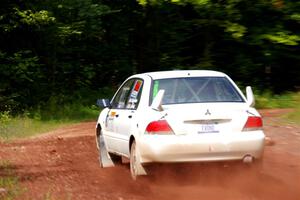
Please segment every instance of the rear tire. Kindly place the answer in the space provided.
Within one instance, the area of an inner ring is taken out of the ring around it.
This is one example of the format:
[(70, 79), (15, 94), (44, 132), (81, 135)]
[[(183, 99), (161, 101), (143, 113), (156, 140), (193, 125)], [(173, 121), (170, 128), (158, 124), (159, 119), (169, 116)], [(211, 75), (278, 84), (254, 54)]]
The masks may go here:
[(137, 176), (141, 175), (145, 175), (147, 174), (143, 166), (141, 165), (140, 160), (139, 154), (137, 149), (136, 147), (136, 143), (137, 142), (133, 141), (131, 146), (130, 153), (130, 170), (132, 179), (135, 180), (137, 179)]

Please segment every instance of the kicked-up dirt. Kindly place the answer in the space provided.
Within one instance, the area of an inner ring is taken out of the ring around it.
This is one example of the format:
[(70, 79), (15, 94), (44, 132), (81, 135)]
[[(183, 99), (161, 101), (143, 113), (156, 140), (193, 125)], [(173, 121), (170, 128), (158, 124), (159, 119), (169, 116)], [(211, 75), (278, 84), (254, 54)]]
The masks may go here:
[(95, 144), (94, 134), (95, 122), (87, 122), (71, 126), (33, 138), (0, 144), (0, 160), (8, 161), (18, 177), (20, 185), (23, 189), (21, 195), (16, 198), (27, 200), (35, 199), (39, 200), (50, 199), (67, 200), (77, 199), (88, 200), (97, 199), (106, 200), (155, 199), (159, 200), (166, 199), (191, 200), (195, 199), (214, 200), (300, 200), (300, 128), (283, 123), (279, 116), (290, 110), (264, 110), (260, 112), (264, 117), (264, 128), (268, 139), (264, 154), (264, 162), (260, 171), (254, 171), (242, 165), (226, 163), (222, 164), (195, 164), (159, 165), (152, 168), (152, 174), (135, 181), (131, 179), (128, 163), (105, 169), (99, 167), (98, 154)]

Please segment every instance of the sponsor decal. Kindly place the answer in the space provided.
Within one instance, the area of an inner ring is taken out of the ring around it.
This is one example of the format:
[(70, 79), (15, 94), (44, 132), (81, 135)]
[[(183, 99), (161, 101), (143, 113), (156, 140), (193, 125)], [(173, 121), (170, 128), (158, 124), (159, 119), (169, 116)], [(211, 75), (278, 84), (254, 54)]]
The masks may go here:
[(153, 90), (153, 99), (154, 99), (158, 92), (159, 88), (159, 81), (155, 80), (157, 81), (154, 81)]
[(110, 117), (114, 117), (116, 114), (116, 112), (115, 111), (111, 111), (110, 113)]

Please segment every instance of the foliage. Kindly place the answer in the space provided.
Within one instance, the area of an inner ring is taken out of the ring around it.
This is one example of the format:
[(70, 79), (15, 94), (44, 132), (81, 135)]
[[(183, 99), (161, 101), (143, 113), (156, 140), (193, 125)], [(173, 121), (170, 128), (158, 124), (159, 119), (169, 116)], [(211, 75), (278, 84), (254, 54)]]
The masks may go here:
[(267, 39), (275, 43), (286, 44), (284, 45), (289, 45), (293, 46), (298, 45), (298, 41), (300, 41), (300, 36), (296, 35), (289, 35), (288, 33), (284, 32), (278, 32), (274, 34), (266, 34), (262, 36), (262, 37)]
[(219, 70), (228, 74), (242, 86), (252, 85), (260, 91), (269, 91), (273, 94), (280, 94), (286, 91), (296, 91), (300, 84), (300, 44), (300, 2), (288, 0), (257, 1), (233, 0), (224, 1), (218, 0), (141, 0), (131, 1), (117, 0), (113, 1), (107, 0), (47, 0), (42, 2), (35, 0), (20, 1), (14, 0), (2, 0), (0, 9), (0, 111), (9, 111), (15, 115), (21, 114), (29, 110), (38, 110), (53, 102), (52, 104), (70, 105), (74, 102), (90, 107), (98, 97), (100, 88), (108, 87), (115, 90), (122, 81), (131, 74), (149, 71), (181, 69), (206, 69)]
[(26, 105), (31, 105), (30, 103), (36, 101), (35, 96), (31, 96), (30, 93), (35, 90), (40, 86), (35, 83), (40, 82), (41, 76), (40, 66), (41, 66), (38, 62), (38, 56), (32, 56), (32, 51), (26, 50), (28, 51), (21, 51), (14, 53), (10, 56), (5, 53), (0, 53), (0, 58), (3, 62), (0, 65), (1, 70), (0, 75), (1, 80), (0, 85), (0, 110), (9, 110), (13, 109), (23, 103)]
[(48, 24), (55, 21), (55, 18), (49, 16), (49, 12), (45, 10), (41, 10), (37, 12), (33, 12), (32, 10), (27, 10), (21, 11), (17, 8), (15, 8), (16, 13), (15, 11), (16, 16), (20, 17), (20, 22), (24, 23), (22, 24), (33, 25), (37, 25), (35, 26), (41, 25)]

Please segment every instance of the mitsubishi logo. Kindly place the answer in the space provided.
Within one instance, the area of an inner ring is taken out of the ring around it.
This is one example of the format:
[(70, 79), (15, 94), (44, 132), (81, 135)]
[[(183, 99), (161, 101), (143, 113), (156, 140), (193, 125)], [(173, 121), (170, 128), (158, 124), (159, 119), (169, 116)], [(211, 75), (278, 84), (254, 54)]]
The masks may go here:
[(205, 114), (206, 115), (211, 115), (211, 112), (210, 114), (209, 110), (208, 108)]

